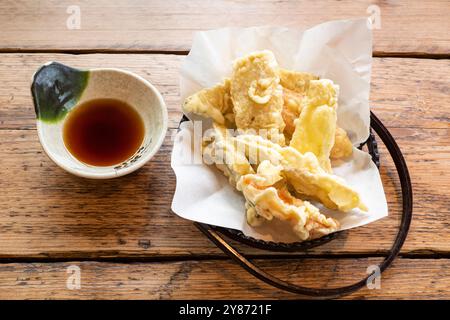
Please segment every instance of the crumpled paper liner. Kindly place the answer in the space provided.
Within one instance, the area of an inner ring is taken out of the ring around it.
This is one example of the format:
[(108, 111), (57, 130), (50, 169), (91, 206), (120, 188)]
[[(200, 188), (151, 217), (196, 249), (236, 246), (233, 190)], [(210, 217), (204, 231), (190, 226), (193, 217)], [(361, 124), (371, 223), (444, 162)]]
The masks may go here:
[[(358, 145), (366, 140), (369, 134), (370, 122), (369, 97), (372, 54), (372, 36), (365, 19), (333, 21), (321, 24), (307, 30), (273, 27), (227, 28), (197, 33), (194, 38), (192, 48), (182, 67), (180, 83), (182, 102), (188, 96), (204, 88), (213, 86), (231, 74), (232, 61), (250, 52), (267, 49), (273, 51), (280, 66), (287, 69), (311, 72), (321, 77), (330, 79), (340, 86), (340, 94), (338, 104), (338, 125), (346, 130), (354, 145)], [(264, 227), (252, 228), (246, 224), (244, 201), (242, 194), (229, 185), (227, 178), (214, 166), (198, 163), (201, 158), (201, 152), (198, 147), (193, 147), (193, 122), (185, 122), (180, 126), (180, 130), (175, 138), (171, 163), (177, 179), (176, 189), (172, 204), (172, 210), (181, 217), (195, 221), (223, 227), (242, 230), (245, 234), (260, 239), (281, 242), (293, 242), (299, 240), (284, 223), (267, 223)], [(379, 173), (369, 154), (354, 148), (353, 156), (332, 167), (334, 174), (343, 177), (349, 185), (358, 191), (369, 210), (365, 212), (355, 209), (347, 213), (343, 213), (325, 208), (319, 203), (313, 203), (326, 215), (337, 219), (341, 225), (340, 230), (361, 226), (387, 216), (388, 212), (386, 199)], [(212, 122), (190, 114), (190, 120), (203, 120), (202, 129), (210, 128)]]

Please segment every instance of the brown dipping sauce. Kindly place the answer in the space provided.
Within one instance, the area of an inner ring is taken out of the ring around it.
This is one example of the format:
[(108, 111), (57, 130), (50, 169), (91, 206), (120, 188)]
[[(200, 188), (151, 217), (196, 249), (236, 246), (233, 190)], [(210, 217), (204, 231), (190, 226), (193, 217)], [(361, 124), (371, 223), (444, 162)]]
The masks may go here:
[(114, 99), (94, 99), (83, 103), (73, 109), (69, 114), (64, 125), (63, 132), (63, 138), (65, 145), (72, 155), (81, 161), (87, 164), (97, 166), (108, 166), (118, 164), (128, 159), (136, 152), (143, 142), (145, 131), (144, 123), (141, 117), (135, 109), (126, 103), (122, 101)]

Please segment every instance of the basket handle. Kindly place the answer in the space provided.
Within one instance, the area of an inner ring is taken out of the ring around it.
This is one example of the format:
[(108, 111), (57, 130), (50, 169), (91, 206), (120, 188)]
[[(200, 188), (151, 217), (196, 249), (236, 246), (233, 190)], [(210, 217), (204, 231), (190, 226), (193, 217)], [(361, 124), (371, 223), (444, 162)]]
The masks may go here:
[[(277, 288), (290, 292), (319, 299), (325, 299), (334, 298), (351, 293), (363, 287), (371, 275), (351, 285), (335, 288), (322, 289), (318, 288), (312, 288), (296, 285), (278, 278), (264, 271), (245, 257), (232, 246), (216, 231), (209, 225), (195, 222), (195, 225), (218, 247), (251, 274), (257, 278)], [(393, 261), (400, 251), (408, 233), (412, 217), (413, 199), (412, 186), (407, 166), (403, 156), (397, 144), (391, 134), (373, 112), (371, 112), (371, 126), (381, 139), (387, 148), (395, 164), (399, 176), (402, 193), (402, 203), (403, 213), (398, 233), (389, 253), (381, 263), (379, 267), (381, 273), (391, 265)]]

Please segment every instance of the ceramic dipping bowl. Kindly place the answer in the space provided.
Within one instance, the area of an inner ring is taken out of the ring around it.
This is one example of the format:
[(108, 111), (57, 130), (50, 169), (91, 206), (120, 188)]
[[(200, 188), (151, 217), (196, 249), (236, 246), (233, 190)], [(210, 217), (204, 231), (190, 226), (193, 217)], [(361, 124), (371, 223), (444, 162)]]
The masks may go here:
[[(132, 172), (139, 168), (149, 161), (158, 150), (163, 142), (167, 129), (168, 118), (166, 105), (161, 95), (155, 87), (142, 77), (127, 71), (112, 68), (83, 70), (74, 68), (55, 62), (49, 62), (39, 68), (32, 78), (31, 89), (36, 115), (39, 140), (48, 156), (60, 167), (75, 175), (88, 178), (103, 179), (119, 177)], [(124, 162), (111, 166), (94, 166), (81, 162), (72, 155), (65, 146), (63, 138), (63, 127), (69, 113), (80, 104), (90, 100), (103, 98), (116, 99), (125, 102), (136, 110), (144, 122), (145, 132), (143, 141), (137, 152)]]

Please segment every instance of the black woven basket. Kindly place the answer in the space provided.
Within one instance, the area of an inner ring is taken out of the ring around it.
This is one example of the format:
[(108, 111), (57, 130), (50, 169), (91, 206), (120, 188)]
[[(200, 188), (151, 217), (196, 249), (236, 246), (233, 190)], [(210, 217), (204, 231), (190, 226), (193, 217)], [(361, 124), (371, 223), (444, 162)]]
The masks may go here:
[[(307, 296), (318, 299), (326, 299), (339, 297), (353, 292), (365, 286), (370, 275), (359, 281), (351, 285), (341, 287), (324, 289), (304, 287), (282, 280), (265, 272), (246, 258), (228, 243), (223, 236), (253, 247), (260, 249), (281, 252), (288, 252), (303, 251), (324, 244), (338, 237), (343, 232), (336, 232), (314, 240), (291, 243), (279, 243), (260, 240), (244, 235), (241, 231), (237, 230), (213, 226), (195, 222), (194, 224), (215, 244), (223, 251), (250, 273), (261, 280), (277, 288), (307, 297)], [(379, 169), (380, 163), (380, 159), (376, 140), (372, 130), (376, 132), (388, 150), (395, 164), (400, 180), (402, 192), (402, 202), (403, 208), (400, 226), (395, 240), (388, 254), (378, 267), (381, 273), (390, 266), (395, 258), (398, 254), (406, 238), (412, 218), (412, 212), (413, 198), (411, 182), (407, 166), (403, 156), (397, 144), (392, 136), (379, 119), (371, 112), (371, 130), (369, 138), (366, 142), (359, 146), (360, 150), (365, 144), (374, 162)], [(181, 122), (188, 120), (184, 115)]]

